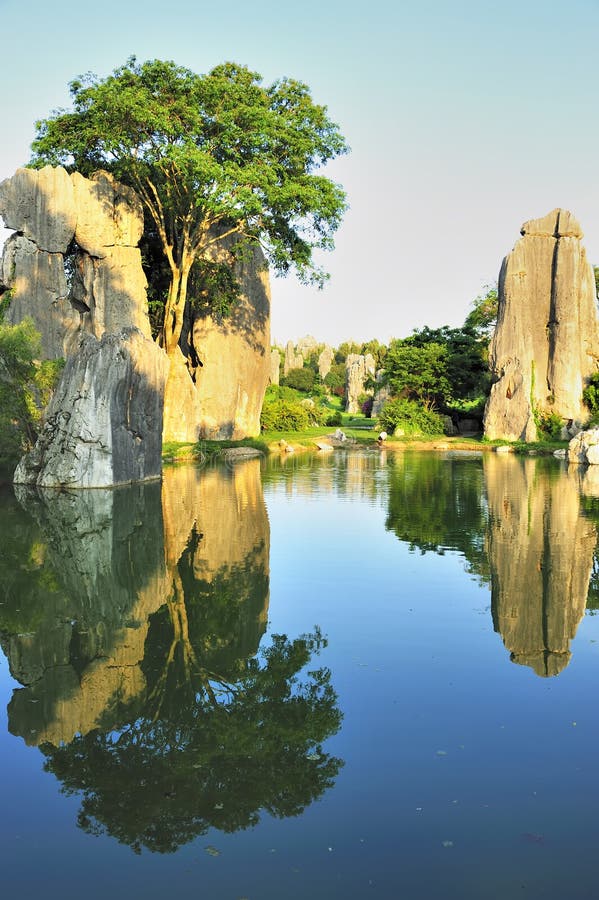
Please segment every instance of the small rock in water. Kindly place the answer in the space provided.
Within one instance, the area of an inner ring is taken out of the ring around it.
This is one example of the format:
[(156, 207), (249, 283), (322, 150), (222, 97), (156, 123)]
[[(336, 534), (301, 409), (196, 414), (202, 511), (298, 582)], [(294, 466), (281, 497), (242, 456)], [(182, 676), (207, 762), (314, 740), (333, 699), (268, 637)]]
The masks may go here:
[(210, 856), (217, 857), (219, 856), (221, 851), (211, 845), (210, 845), (205, 848), (205, 852), (209, 854)]

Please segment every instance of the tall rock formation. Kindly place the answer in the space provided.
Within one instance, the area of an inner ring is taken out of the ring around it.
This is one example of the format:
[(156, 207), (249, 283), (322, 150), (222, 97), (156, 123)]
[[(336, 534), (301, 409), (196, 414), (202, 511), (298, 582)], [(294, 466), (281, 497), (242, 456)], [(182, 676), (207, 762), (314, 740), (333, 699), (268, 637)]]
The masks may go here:
[(486, 438), (531, 441), (537, 438), (535, 415), (555, 413), (569, 426), (578, 427), (588, 420), (588, 412), (582, 402), (582, 391), (590, 375), (597, 370), (599, 355), (599, 334), (593, 269), (581, 244), (582, 232), (576, 219), (568, 211), (557, 209), (543, 218), (526, 222), (512, 252), (505, 257), (500, 273), (498, 320), (490, 351), (490, 363), (495, 381), (485, 409), (484, 428)]
[(384, 370), (381, 369), (376, 372), (376, 383), (373, 400), (371, 415), (373, 419), (379, 416), (386, 402), (391, 399), (392, 393), (390, 386), (384, 382)]
[(585, 611), (597, 534), (595, 526), (581, 508), (577, 470), (572, 470), (556, 479), (554, 469), (545, 467), (542, 460), (523, 459), (510, 455), (486, 454), (483, 461), (489, 512), (489, 522), (486, 543), (492, 578), (492, 613), (495, 630), (500, 633), (513, 662), (531, 667), (537, 674), (544, 677), (559, 674), (570, 662), (570, 645)]
[(296, 348), (296, 352), (302, 355), (304, 362), (318, 347), (318, 341), (311, 335), (306, 335), (297, 342)]
[(365, 383), (368, 377), (374, 377), (376, 364), (374, 358), (371, 354), (362, 355), (354, 354), (348, 354), (346, 361), (346, 404), (345, 411), (351, 413), (358, 413), (360, 410), (358, 401), (361, 394), (367, 393), (372, 396), (374, 390), (365, 388)]
[[(240, 259), (232, 260), (228, 248), (233, 246), (233, 241), (217, 250), (217, 260), (230, 263), (241, 288), (241, 296), (227, 318), (221, 319), (211, 314), (196, 317), (191, 327), (192, 345), (201, 364), (195, 371), (195, 381), (200, 402), (196, 439), (239, 439), (260, 434), (260, 415), (270, 372), (270, 285), (267, 265), (261, 250), (256, 246), (242, 254)], [(178, 403), (171, 404), (168, 395), (164, 405), (172, 408), (176, 414)]]
[(318, 365), (319, 375), (322, 381), (323, 381), (330, 371), (335, 357), (334, 350), (328, 345), (326, 345), (318, 357)]
[(278, 348), (275, 347), (271, 350), (269, 383), (275, 385), (279, 385), (280, 377), (280, 369), (281, 357)]
[(11, 298), (5, 318), (7, 324), (16, 324), (29, 315), (40, 333), (43, 353), (48, 358), (63, 357), (76, 350), (78, 333), (89, 333), (98, 336), (130, 326), (136, 326), (146, 337), (150, 337), (146, 292), (147, 286), (138, 245), (143, 229), (143, 210), (138, 195), (105, 172), (97, 172), (88, 180), (78, 173), (70, 175), (61, 167), (47, 166), (40, 170), (21, 169), (0, 184), (0, 213), (7, 227), (16, 231), (5, 243), (0, 272), (0, 292), (10, 290)]
[(119, 334), (105, 334), (100, 341), (91, 335), (82, 336), (78, 353), (70, 356), (46, 413), (44, 426), (32, 451), (24, 456), (13, 475), (15, 483), (44, 486), (99, 487), (161, 477), (161, 435), (164, 389), (169, 363), (166, 355), (136, 329), (130, 327)]
[(304, 362), (304, 357), (300, 352), (296, 352), (295, 346), (290, 339), (286, 344), (283, 370), (285, 377), (291, 369), (299, 369), (303, 368)]

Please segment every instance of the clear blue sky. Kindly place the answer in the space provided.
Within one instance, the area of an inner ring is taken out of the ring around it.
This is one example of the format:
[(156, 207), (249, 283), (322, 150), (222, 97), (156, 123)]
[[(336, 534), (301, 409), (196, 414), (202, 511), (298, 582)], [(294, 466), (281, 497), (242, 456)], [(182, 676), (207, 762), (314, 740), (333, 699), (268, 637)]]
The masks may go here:
[(140, 59), (164, 57), (203, 73), (223, 60), (236, 60), (260, 72), (268, 83), (284, 74), (306, 81), (348, 138), (353, 153), (329, 167), (329, 174), (345, 186), (351, 207), (326, 264), (333, 278), (322, 293), (300, 286), (293, 279), (273, 280), (273, 337), (281, 341), (308, 333), (335, 343), (348, 338), (405, 336), (418, 326), (461, 325), (474, 296), (497, 276), (502, 257), (512, 248), (524, 220), (542, 216), (558, 205), (569, 209), (580, 219), (590, 260), (599, 263), (599, 0), (571, 0), (567, 5), (538, 0), (399, 0), (388, 2), (246, 0), (216, 2), (109, 0), (88, 7), (58, 0), (48, 3), (0, 0), (3, 85), (1, 105), (0, 179), (28, 160), (34, 120), (68, 103), (67, 81), (88, 70), (104, 76), (134, 52)]

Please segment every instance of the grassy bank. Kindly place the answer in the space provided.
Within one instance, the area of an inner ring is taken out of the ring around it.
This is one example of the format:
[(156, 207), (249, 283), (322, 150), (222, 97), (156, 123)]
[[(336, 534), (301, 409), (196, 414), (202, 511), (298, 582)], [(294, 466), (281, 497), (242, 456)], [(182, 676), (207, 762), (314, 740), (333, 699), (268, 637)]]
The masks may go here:
[[(217, 459), (227, 448), (247, 447), (256, 449), (267, 455), (281, 450), (281, 442), (285, 442), (296, 450), (316, 450), (316, 442), (333, 437), (336, 428), (328, 426), (314, 426), (301, 431), (265, 431), (257, 438), (248, 438), (238, 441), (227, 440), (217, 441), (204, 440), (197, 443), (168, 443), (163, 446), (163, 460), (166, 464), (184, 461), (211, 461)], [(412, 449), (437, 452), (447, 449), (494, 452), (498, 446), (508, 446), (512, 452), (522, 455), (552, 455), (556, 449), (566, 449), (569, 443), (565, 441), (510, 442), (498, 440), (489, 442), (480, 436), (448, 436), (441, 434), (419, 436), (391, 437), (383, 444), (387, 450), (399, 450)], [(378, 430), (370, 419), (363, 417), (351, 417), (356, 427), (341, 426), (348, 440), (347, 447), (377, 447)]]

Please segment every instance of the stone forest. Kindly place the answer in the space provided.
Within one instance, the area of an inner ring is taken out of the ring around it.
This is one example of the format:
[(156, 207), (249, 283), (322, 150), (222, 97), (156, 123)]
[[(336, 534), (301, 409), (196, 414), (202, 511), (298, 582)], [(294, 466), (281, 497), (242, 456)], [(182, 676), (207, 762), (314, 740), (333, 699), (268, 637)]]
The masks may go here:
[[(266, 387), (309, 374), (304, 362), (314, 359), (319, 381), (325, 385), (336, 363), (336, 350), (309, 337), (282, 350), (270, 347), (270, 290), (267, 264), (258, 247), (236, 259), (231, 238), (215, 252), (232, 268), (241, 291), (228, 316), (185, 309), (185, 323), (176, 353), (167, 354), (151, 334), (146, 281), (139, 244), (145, 227), (142, 204), (135, 192), (101, 170), (90, 178), (50, 165), (40, 169), (22, 169), (0, 184), (0, 213), (13, 234), (5, 243), (1, 268), (5, 323), (11, 327), (30, 319), (39, 335), (42, 359), (67, 361), (42, 418), (34, 445), (22, 457), (14, 473), (15, 482), (45, 486), (98, 487), (159, 477), (163, 443), (259, 437)], [(575, 439), (569, 460), (593, 462), (594, 433), (578, 438), (593, 412), (585, 398), (599, 367), (599, 332), (594, 271), (583, 248), (581, 227), (570, 212), (557, 209), (542, 218), (525, 222), (515, 248), (504, 258), (499, 277), (495, 326), (489, 348), (490, 389), (482, 423), (487, 441), (534, 442), (549, 419), (564, 440)], [(410, 375), (398, 379), (396, 371), (356, 345), (343, 357), (341, 381), (345, 413), (358, 414), (366, 401), (373, 429), (387, 404), (410, 396)], [(459, 418), (446, 415), (441, 425), (447, 434), (460, 433)], [(412, 379), (426, 362), (412, 360)], [(316, 440), (315, 445), (328, 450), (338, 439), (329, 442)], [(309, 412), (315, 403), (309, 395), (301, 402)], [(5, 384), (12, 376), (6, 363), (2, 370)], [(461, 423), (477, 431), (476, 420)]]

